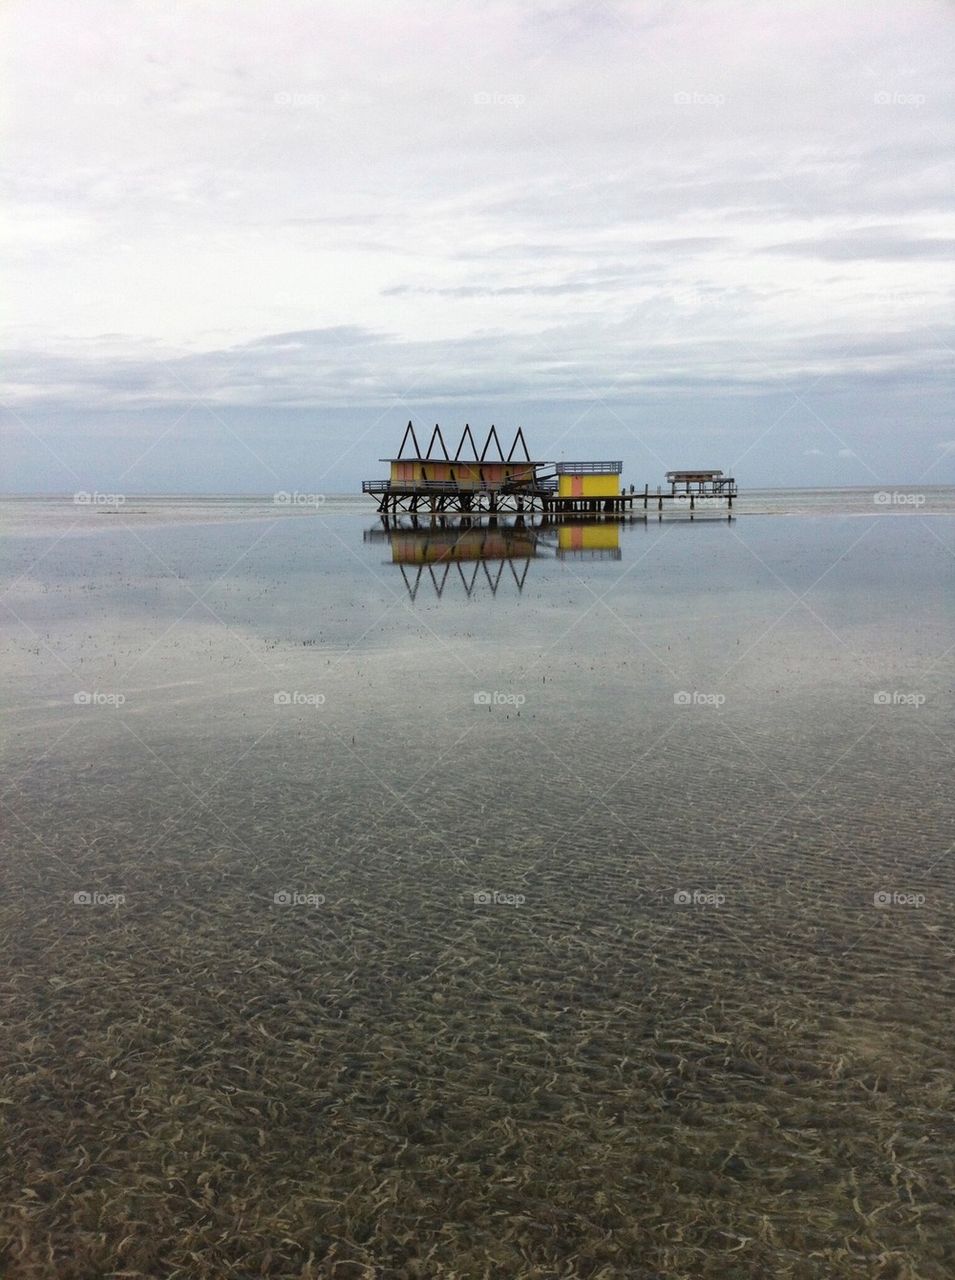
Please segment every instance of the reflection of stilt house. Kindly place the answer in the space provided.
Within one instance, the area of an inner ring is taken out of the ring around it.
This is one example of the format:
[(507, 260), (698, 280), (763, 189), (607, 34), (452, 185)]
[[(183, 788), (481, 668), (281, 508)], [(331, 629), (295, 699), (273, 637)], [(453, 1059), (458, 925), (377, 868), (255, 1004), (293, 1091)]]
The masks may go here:
[(536, 539), (531, 531), (522, 528), (477, 526), (463, 529), (427, 530), (422, 537), (422, 530), (396, 529), (391, 537), (392, 563), (424, 564), (442, 561), (462, 561), (517, 558), (526, 559), (536, 555)]
[(520, 593), (523, 589), (530, 561), (538, 556), (538, 541), (541, 535), (540, 527), (522, 523), (501, 525), (494, 516), (489, 523), (471, 523), (471, 517), (431, 517), (427, 524), (418, 525), (418, 517), (412, 516), (410, 525), (396, 523), (392, 529), (366, 531), (366, 537), (386, 537), (391, 546), (391, 562), (398, 565), (410, 597), (414, 601), (423, 582), (429, 581), (438, 597), (442, 596), (449, 579), (460, 582), (467, 596), (471, 597), (478, 586), (486, 584), (495, 596), (502, 581), (513, 581)]
[(421, 514), (401, 514), (365, 531), (365, 542), (387, 542), (391, 552), (390, 563), (398, 567), (412, 602), (417, 598), (421, 587), (430, 584), (439, 599), (448, 585), (460, 585), (469, 598), (485, 586), (496, 596), (501, 585), (515, 585), (519, 594), (523, 589), (532, 559), (587, 560), (621, 559), (620, 530), (643, 520), (632, 516), (555, 517), (546, 513), (501, 515)]

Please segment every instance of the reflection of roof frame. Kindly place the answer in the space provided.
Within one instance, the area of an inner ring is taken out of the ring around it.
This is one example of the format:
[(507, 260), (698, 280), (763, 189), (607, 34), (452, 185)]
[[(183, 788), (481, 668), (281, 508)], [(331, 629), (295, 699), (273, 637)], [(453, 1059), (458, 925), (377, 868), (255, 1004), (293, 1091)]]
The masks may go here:
[(474, 561), (469, 580), (461, 561), (445, 562), (441, 564), (424, 564), (417, 566), (412, 581), (405, 565), (399, 562), (398, 566), (412, 602), (415, 601), (423, 576), (427, 574), (439, 599), (441, 598), (450, 573), (455, 569), (467, 595), (470, 599), (482, 571), (492, 594), (496, 596), (506, 564), (509, 568), (519, 592), (522, 592), (531, 561), (529, 557), (520, 562), (523, 566), (519, 573), (512, 558), (497, 560), (497, 572), (493, 576), (488, 568), (488, 562), (483, 560)]

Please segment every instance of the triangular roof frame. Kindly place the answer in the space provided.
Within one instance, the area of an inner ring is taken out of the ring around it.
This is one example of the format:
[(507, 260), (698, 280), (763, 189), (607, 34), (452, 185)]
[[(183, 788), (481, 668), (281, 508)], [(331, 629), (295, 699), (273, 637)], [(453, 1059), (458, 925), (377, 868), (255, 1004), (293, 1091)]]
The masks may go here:
[(455, 462), (459, 460), (466, 439), (470, 439), (472, 449), (475, 461), (479, 461), (477, 448), (475, 440), (469, 424), (466, 424), (454, 457)]
[(511, 462), (519, 441), (524, 450), (526, 461), (531, 461), (525, 438), (523, 433), (523, 429), (519, 426), (506, 461)]
[(412, 422), (409, 420), (407, 427), (401, 442), (397, 457), (398, 459), (402, 458), (405, 444), (410, 433), (410, 436), (415, 448), (414, 458), (421, 458), (421, 454), (420, 447), (415, 434)]
[(440, 443), (443, 454), (445, 460), (451, 461), (439, 425), (436, 424), (429, 443), (426, 458), (432, 460), (432, 449), (437, 438)]
[[(496, 442), (499, 456), (497, 460), (502, 462), (505, 461), (500, 440), (496, 431), (496, 427), (492, 424), (487, 439), (480, 455), (479, 461), (484, 462), (486, 458), (487, 451), (490, 446), (492, 439)], [(496, 461), (494, 458), (489, 460)]]

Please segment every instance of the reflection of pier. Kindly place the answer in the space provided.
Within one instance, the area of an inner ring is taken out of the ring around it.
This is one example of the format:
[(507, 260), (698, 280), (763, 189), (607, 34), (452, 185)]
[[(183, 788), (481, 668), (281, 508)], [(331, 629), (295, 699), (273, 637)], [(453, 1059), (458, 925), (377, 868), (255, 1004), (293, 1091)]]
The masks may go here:
[(429, 582), (439, 599), (450, 582), (459, 582), (469, 598), (486, 585), (494, 596), (502, 585), (514, 584), (522, 592), (532, 559), (589, 560), (620, 559), (619, 528), (634, 522), (627, 519), (598, 518), (590, 520), (528, 516), (407, 516), (397, 519), (383, 518), (381, 525), (365, 530), (364, 541), (388, 541), (391, 552), (391, 563), (398, 566), (410, 596), (414, 601), (423, 582)]

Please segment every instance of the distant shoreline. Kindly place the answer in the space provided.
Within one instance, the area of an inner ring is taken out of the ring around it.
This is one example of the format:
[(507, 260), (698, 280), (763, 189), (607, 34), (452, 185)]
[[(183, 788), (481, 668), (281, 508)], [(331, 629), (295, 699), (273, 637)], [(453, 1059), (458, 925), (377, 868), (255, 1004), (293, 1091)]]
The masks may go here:
[[(917, 481), (886, 481), (879, 484), (848, 486), (754, 486), (741, 489), (739, 496), (797, 494), (864, 494), (884, 491), (955, 492), (955, 484), (924, 484)], [(156, 492), (134, 493), (123, 491), (125, 501), (204, 502), (273, 502), (274, 492)], [(42, 501), (73, 501), (75, 491), (6, 491), (0, 493), (0, 502), (29, 500)], [(365, 501), (358, 489), (325, 493), (324, 498), (331, 500)], [(652, 497), (656, 491), (653, 487), (649, 492)], [(375, 504), (369, 500), (368, 505), (374, 508)]]

